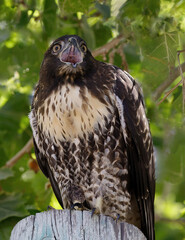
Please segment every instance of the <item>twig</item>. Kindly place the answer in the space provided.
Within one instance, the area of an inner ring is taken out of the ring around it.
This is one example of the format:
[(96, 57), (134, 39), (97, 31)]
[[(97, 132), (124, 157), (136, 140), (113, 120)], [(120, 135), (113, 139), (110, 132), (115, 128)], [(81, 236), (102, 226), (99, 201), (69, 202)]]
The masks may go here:
[(122, 42), (123, 38), (123, 36), (119, 35), (121, 36), (119, 36), (106, 44), (97, 49), (92, 52), (92, 54), (95, 58), (96, 57), (100, 55), (104, 55), (106, 54), (112, 49), (116, 46), (117, 46)]
[(157, 104), (158, 105), (160, 105), (172, 92), (182, 83), (182, 79), (177, 85), (168, 91), (165, 95)]
[(125, 71), (126, 69), (127, 73), (129, 71), (127, 62), (125, 56), (125, 55), (123, 51), (123, 45), (120, 45), (117, 50), (118, 54), (121, 56), (122, 60), (122, 65)]
[(182, 64), (181, 66), (179, 57), (180, 53), (185, 52), (185, 50), (179, 50), (181, 51), (177, 51), (178, 65), (179, 63), (178, 70), (180, 76), (181, 74), (181, 81), (177, 84), (176, 85), (176, 86), (169, 90), (162, 99), (163, 100), (161, 100), (156, 104), (159, 105), (175, 90), (182, 82), (183, 86), (182, 88), (183, 100), (183, 115), (184, 113), (185, 96), (185, 79), (183, 75)]
[[(157, 101), (158, 97), (159, 98), (166, 88), (168, 88), (171, 84), (171, 83), (175, 81), (178, 76), (179, 78), (180, 73), (179, 72), (179, 67), (180, 66), (176, 67), (170, 70), (169, 76), (168, 76), (167, 80), (164, 81), (155, 91), (153, 95), (153, 100), (156, 101)], [(184, 71), (185, 73), (185, 61), (184, 63), (180, 65), (183, 73)]]
[(25, 154), (30, 152), (33, 146), (33, 138), (30, 138), (29, 140), (23, 148), (13, 157), (7, 162), (5, 166), (7, 167), (11, 167), (16, 164), (17, 161)]
[(116, 48), (114, 48), (110, 50), (108, 55), (109, 59), (109, 63), (113, 64), (114, 62), (114, 57), (117, 52), (121, 57), (122, 61), (122, 65), (123, 69), (127, 71), (128, 73), (128, 65), (126, 61), (125, 55), (123, 51), (123, 44), (118, 44), (120, 45)]
[(115, 50), (117, 49), (113, 49), (112, 52), (111, 50), (108, 56), (109, 56), (109, 63), (113, 64), (114, 60), (114, 56), (117, 51)]

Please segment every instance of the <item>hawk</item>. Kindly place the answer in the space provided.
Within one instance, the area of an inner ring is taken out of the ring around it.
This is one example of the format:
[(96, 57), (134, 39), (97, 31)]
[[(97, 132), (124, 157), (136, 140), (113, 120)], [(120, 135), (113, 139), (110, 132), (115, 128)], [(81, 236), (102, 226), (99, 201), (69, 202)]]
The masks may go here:
[(29, 116), (33, 134), (36, 157), (39, 165), (45, 176), (49, 178), (56, 197), (63, 208), (71, 208), (90, 209), (98, 214), (103, 214), (133, 224), (142, 230), (148, 239), (154, 240), (154, 197), (155, 191), (154, 156), (152, 139), (146, 114), (142, 93), (138, 84), (128, 73), (110, 64), (98, 61), (92, 56), (84, 40), (75, 35), (65, 35), (54, 41), (46, 52), (40, 70), (40, 78), (35, 90), (31, 111)]

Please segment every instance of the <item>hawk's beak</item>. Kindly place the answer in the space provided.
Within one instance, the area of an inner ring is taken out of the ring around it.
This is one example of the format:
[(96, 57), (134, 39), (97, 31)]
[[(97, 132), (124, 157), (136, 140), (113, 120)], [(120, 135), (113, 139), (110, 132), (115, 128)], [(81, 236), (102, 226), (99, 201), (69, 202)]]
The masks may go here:
[(81, 63), (83, 59), (82, 56), (82, 54), (80, 50), (77, 42), (75, 38), (71, 38), (67, 44), (67, 47), (65, 48), (61, 54), (60, 59), (63, 62), (70, 64), (74, 67), (76, 67), (78, 63)]

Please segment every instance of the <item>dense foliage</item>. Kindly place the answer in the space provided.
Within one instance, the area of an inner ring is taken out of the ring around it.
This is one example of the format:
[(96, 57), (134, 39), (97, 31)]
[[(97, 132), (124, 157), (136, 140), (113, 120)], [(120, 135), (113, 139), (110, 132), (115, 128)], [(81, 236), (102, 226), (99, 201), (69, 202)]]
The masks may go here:
[[(154, 141), (156, 157), (156, 177), (157, 181), (155, 206), (156, 212), (156, 240), (185, 239), (185, 130), (183, 126), (184, 119), (183, 108), (183, 90), (181, 84), (163, 101), (158, 105), (159, 100), (165, 96), (165, 92), (172, 88), (181, 80), (178, 68), (177, 51), (185, 48), (185, 17), (184, 13), (185, 1), (175, 0), (108, 0), (93, 2), (89, 0), (0, 0), (0, 168), (0, 239), (9, 239), (10, 233), (14, 225), (23, 218), (36, 212), (46, 210), (48, 205), (58, 206), (47, 181), (35, 163), (33, 149), (22, 157), (10, 168), (4, 167), (9, 159), (13, 157), (26, 143), (31, 138), (32, 134), (29, 124), (28, 116), (32, 92), (39, 76), (39, 70), (43, 55), (52, 40), (66, 34), (77, 34), (84, 38), (90, 48), (99, 60), (108, 61), (128, 71), (139, 81), (143, 88), (148, 116)], [(185, 61), (185, 53), (181, 52), (180, 57), (181, 64)], [(163, 89), (159, 88), (163, 83), (167, 83)], [(113, 40), (113, 46), (106, 45)], [(185, 71), (184, 66), (181, 71)]]

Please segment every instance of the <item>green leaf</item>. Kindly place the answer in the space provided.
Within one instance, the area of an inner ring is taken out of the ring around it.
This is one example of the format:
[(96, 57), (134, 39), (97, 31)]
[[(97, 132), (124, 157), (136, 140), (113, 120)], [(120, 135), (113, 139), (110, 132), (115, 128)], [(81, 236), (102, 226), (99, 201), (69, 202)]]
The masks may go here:
[(1, 194), (0, 197), (0, 221), (1, 221), (9, 217), (15, 216), (19, 217), (23, 217), (29, 214), (27, 210), (25, 208), (25, 202), (23, 199), (23, 198), (22, 194), (18, 193), (14, 194)]
[(88, 46), (91, 50), (95, 48), (95, 37), (94, 33), (92, 29), (89, 25), (87, 21), (87, 19), (85, 15), (83, 15), (82, 18), (81, 29), (82, 27), (82, 35), (84, 39), (87, 43)]
[(56, 14), (57, 8), (56, 1), (54, 0), (45, 0), (44, 3), (44, 5), (43, 19), (45, 34), (48, 36), (52, 36), (52, 34), (56, 27)]
[(46, 210), (48, 206), (51, 199), (52, 189), (46, 189), (46, 183), (48, 183), (48, 180), (40, 170), (35, 176), (29, 183), (33, 190), (33, 192), (35, 195), (35, 200), (37, 201), (37, 205), (39, 209), (44, 209)]
[(108, 5), (97, 3), (99, 2), (96, 2), (95, 7), (100, 11), (103, 16), (104, 20), (108, 19), (109, 18), (111, 13), (110, 12), (110, 7)]
[(92, 29), (93, 29), (96, 40), (96, 48), (101, 46), (108, 42), (109, 38), (110, 40), (112, 36), (111, 29), (107, 26), (103, 25), (103, 24), (98, 22), (98, 23), (95, 24)]
[(21, 10), (19, 22), (17, 26), (21, 27), (25, 27), (29, 22), (30, 18), (29, 18), (27, 10), (23, 10), (22, 12)]
[(9, 218), (4, 220), (0, 222), (0, 239), (3, 240), (9, 240), (10, 238), (11, 232), (13, 228), (16, 224), (17, 222), (21, 220), (21, 218), (19, 217), (11, 217)]
[(0, 168), (0, 180), (3, 180), (8, 178), (14, 176), (14, 173), (12, 169), (8, 168)]
[(165, 240), (184, 239), (185, 233), (184, 227), (183, 224), (178, 223), (178, 221), (174, 221), (174, 223), (172, 219), (172, 222), (168, 221), (166, 222), (162, 219), (163, 220), (159, 221), (155, 224), (156, 228), (156, 239), (161, 240)]
[(155, 89), (158, 85), (167, 79), (170, 71), (170, 67), (174, 67), (175, 63), (176, 53), (178, 46), (178, 32), (168, 33), (164, 32), (162, 35), (153, 37), (151, 35), (142, 37), (138, 36), (139, 41), (139, 45), (142, 46), (140, 50), (142, 55), (142, 68), (141, 70), (144, 74), (144, 81), (148, 84), (146, 84), (148, 89), (150, 88), (151, 90)]
[(134, 18), (135, 16), (140, 15), (140, 14), (144, 16), (147, 15), (151, 17), (152, 15), (157, 16), (158, 13), (160, 8), (160, 0), (152, 1), (154, 0), (127, 0), (126, 3), (124, 3), (121, 10), (123, 14), (123, 16), (129, 16), (130, 18)]
[(173, 93), (174, 99), (173, 97), (173, 102), (177, 100), (177, 99), (182, 93), (182, 86), (178, 86), (174, 92)]
[(67, 12), (86, 12), (88, 9), (91, 3), (91, 0), (59, 0), (59, 4), (62, 11)]
[[(5, 151), (5, 154), (10, 158), (19, 151), (24, 144), (26, 140), (26, 137), (28, 140), (28, 134), (27, 136), (26, 132), (23, 134), (19, 134), (20, 128), (20, 123), (22, 119), (22, 117), (24, 117), (28, 114), (29, 110), (28, 96), (24, 94), (21, 94), (16, 92), (16, 93), (9, 98), (5, 105), (1, 108), (0, 109), (0, 136), (2, 136), (2, 138), (0, 138), (0, 148), (3, 147)], [(0, 164), (1, 164), (7, 161), (9, 159), (4, 159), (4, 153), (2, 156), (0, 153)], [(13, 88), (15, 85), (15, 83), (12, 83)]]

